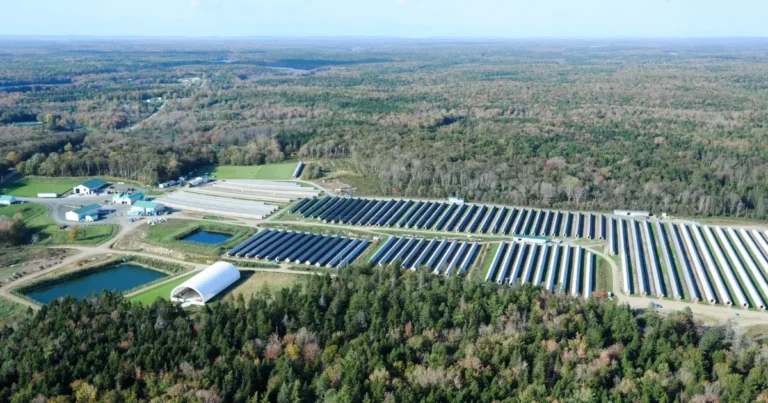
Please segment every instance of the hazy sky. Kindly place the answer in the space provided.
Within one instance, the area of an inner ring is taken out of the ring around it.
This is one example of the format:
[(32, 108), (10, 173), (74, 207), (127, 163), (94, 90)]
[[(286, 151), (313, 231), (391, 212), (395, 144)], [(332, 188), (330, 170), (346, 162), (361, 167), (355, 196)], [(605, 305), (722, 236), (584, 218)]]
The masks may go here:
[(675, 37), (768, 36), (768, 0), (433, 0), (51, 0), (0, 0), (3, 17), (0, 26), (0, 35), (71, 35), (222, 36), (389, 36), (412, 37)]

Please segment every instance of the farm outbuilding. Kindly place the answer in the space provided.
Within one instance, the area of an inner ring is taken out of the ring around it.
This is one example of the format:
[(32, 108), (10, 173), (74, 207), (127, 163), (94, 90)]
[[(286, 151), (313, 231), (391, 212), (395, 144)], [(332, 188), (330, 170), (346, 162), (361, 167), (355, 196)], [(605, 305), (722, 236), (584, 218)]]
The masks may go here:
[(137, 201), (133, 204), (129, 214), (134, 215), (155, 215), (165, 210), (165, 206), (162, 204), (157, 202), (141, 200)]
[(123, 204), (132, 205), (137, 202), (144, 200), (145, 195), (141, 192), (131, 194), (121, 193), (113, 195), (112, 200), (113, 204)]
[(13, 196), (7, 195), (0, 195), (0, 205), (4, 205), (8, 206), (15, 203), (17, 199)]
[(98, 219), (101, 206), (97, 204), (90, 204), (71, 211), (66, 212), (65, 218), (70, 221), (94, 221)]
[(73, 189), (73, 193), (78, 194), (93, 194), (97, 193), (100, 189), (104, 188), (107, 184), (105, 181), (99, 178), (94, 178), (82, 184), (77, 186)]
[(229, 263), (225, 262), (217, 262), (173, 289), (170, 296), (172, 302), (179, 302), (190, 305), (203, 305), (208, 302), (222, 291), (240, 279), (240, 273), (236, 267)]

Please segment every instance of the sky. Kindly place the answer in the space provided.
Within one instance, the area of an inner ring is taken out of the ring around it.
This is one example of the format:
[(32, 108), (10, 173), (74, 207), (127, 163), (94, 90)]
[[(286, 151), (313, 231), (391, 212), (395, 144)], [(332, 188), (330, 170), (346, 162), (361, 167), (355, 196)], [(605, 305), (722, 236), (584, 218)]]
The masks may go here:
[(551, 38), (639, 37), (646, 38), (731, 37), (768, 37), (768, 0), (432, 0), (0, 0), (1, 13), (0, 36), (57, 35), (113, 36), (210, 36), (227, 37), (246, 36), (313, 37), (317, 36), (434, 38), (438, 37)]

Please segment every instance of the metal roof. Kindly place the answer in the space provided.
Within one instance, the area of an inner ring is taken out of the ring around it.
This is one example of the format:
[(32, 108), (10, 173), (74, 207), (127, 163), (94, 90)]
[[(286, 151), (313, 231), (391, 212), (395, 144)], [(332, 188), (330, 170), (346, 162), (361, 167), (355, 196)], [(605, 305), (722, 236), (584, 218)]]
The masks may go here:
[(15, 197), (11, 195), (0, 195), (0, 201), (14, 201), (15, 199)]
[(106, 183), (105, 181), (99, 178), (95, 178), (88, 181), (87, 181), (80, 185), (89, 189), (97, 189), (104, 186)]
[(160, 203), (152, 201), (147, 201), (142, 200), (134, 202), (134, 206), (137, 207), (153, 209), (157, 208), (160, 204)]
[(144, 198), (144, 194), (142, 192), (138, 192), (138, 193), (131, 194), (121, 193), (113, 195), (113, 199), (118, 199), (127, 198), (131, 200), (140, 200)]
[(100, 209), (102, 207), (98, 204), (91, 204), (79, 208), (72, 211), (79, 215), (86, 214), (93, 211), (94, 210)]
[(172, 300), (180, 300), (173, 296), (182, 293), (187, 289), (194, 290), (201, 298), (202, 303), (208, 302), (219, 293), (240, 279), (240, 273), (236, 267), (229, 263), (220, 261), (215, 263), (199, 273), (173, 289), (170, 295)]

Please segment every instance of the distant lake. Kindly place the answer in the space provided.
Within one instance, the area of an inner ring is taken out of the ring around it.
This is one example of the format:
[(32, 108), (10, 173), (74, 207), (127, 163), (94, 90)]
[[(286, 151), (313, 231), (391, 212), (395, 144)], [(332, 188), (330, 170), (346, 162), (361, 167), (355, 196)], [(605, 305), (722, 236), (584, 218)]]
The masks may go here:
[(291, 72), (295, 72), (302, 73), (310, 71), (308, 70), (290, 67), (274, 66), (268, 66), (263, 65), (259, 66), (262, 67), (275, 70)]
[(183, 238), (182, 241), (189, 242), (194, 242), (206, 244), (219, 244), (225, 242), (233, 236), (227, 234), (211, 232), (200, 230)]
[(166, 276), (164, 273), (128, 263), (125, 263), (91, 272), (80, 277), (75, 277), (62, 282), (30, 290), (25, 295), (41, 303), (46, 304), (61, 297), (73, 296), (79, 299), (90, 296), (94, 293), (99, 293), (104, 290), (123, 292), (151, 282)]

